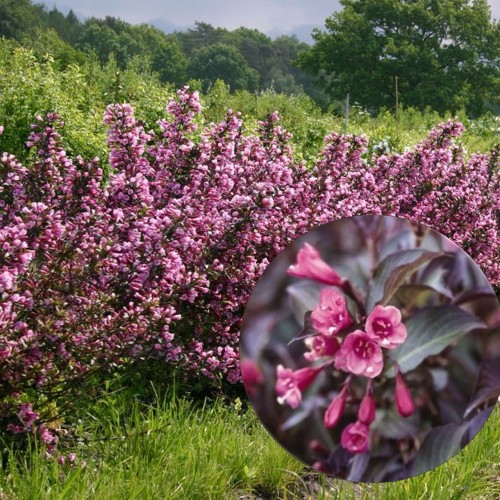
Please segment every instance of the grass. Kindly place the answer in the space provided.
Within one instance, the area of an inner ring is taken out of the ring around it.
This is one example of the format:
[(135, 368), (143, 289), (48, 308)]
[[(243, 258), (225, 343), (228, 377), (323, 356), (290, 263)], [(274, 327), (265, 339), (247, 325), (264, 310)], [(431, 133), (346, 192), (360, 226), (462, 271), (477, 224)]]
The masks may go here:
[(409, 480), (385, 484), (357, 484), (333, 479), (314, 473), (282, 449), (265, 431), (252, 410), (244, 410), (239, 400), (229, 404), (220, 399), (197, 407), (185, 398), (174, 397), (149, 405), (114, 394), (94, 402), (90, 410), (83, 415), (77, 431), (82, 441), (73, 449), (66, 449), (65, 453), (73, 451), (78, 455), (74, 464), (59, 465), (54, 457), (47, 459), (43, 450), (32, 442), (24, 455), (9, 449), (6, 462), (0, 470), (0, 500), (23, 499), (214, 499), (259, 498), (282, 499), (307, 498), (334, 499), (467, 499), (500, 498), (500, 408), (496, 410), (476, 439), (458, 455), (433, 471)]

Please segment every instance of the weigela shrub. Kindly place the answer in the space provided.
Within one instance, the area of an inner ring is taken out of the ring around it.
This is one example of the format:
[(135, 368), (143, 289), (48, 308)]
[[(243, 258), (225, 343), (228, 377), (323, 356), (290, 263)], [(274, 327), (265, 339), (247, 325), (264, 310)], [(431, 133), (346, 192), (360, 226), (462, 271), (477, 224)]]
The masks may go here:
[[(334, 219), (370, 212), (413, 218), (450, 237), (473, 257), (495, 286), (500, 284), (498, 214), (500, 201), (498, 172), (487, 155), (472, 155), (468, 161), (453, 140), (464, 128), (454, 121), (439, 125), (423, 143), (405, 153), (366, 158), (367, 138), (333, 133), (326, 137), (325, 148), (312, 169), (294, 160), (287, 133), (279, 127), (276, 113), (260, 124), (255, 135), (243, 136), (240, 115), (229, 111), (225, 120), (197, 132), (196, 116), (201, 110), (198, 94), (185, 88), (166, 106), (169, 118), (160, 122), (158, 132), (146, 131), (127, 104), (108, 106), (106, 113), (111, 174), (106, 180), (99, 159), (68, 158), (61, 144), (62, 119), (54, 113), (37, 118), (27, 142), (32, 158), (26, 166), (5, 152), (0, 160), (0, 418), (16, 432), (36, 429), (52, 442), (44, 423), (50, 419), (49, 404), (69, 400), (95, 372), (106, 372), (137, 358), (161, 357), (189, 374), (211, 378), (221, 376), (234, 383), (240, 379), (238, 360), (239, 325), (244, 307), (255, 282), (273, 257), (309, 228)], [(311, 346), (311, 357), (339, 348), (326, 335)], [(325, 296), (331, 314), (341, 314), (342, 305)], [(402, 333), (396, 329), (388, 334), (389, 343), (397, 342)], [(374, 323), (368, 342), (386, 326)], [(321, 323), (325, 313), (319, 310), (314, 320)]]

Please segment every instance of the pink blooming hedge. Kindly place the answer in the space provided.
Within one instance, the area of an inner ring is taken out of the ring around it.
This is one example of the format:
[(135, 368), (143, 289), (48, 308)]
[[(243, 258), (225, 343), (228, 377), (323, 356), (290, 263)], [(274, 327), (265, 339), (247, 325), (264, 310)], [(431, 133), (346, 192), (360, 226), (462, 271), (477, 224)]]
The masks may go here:
[[(44, 426), (49, 419), (48, 404), (63, 406), (95, 372), (107, 373), (133, 359), (158, 357), (189, 374), (211, 378), (221, 376), (234, 383), (240, 379), (238, 349), (240, 320), (252, 287), (272, 258), (306, 230), (334, 219), (368, 213), (396, 215), (417, 220), (450, 237), (473, 257), (494, 285), (500, 285), (500, 255), (498, 211), (500, 207), (499, 174), (488, 155), (476, 154), (467, 159), (454, 141), (464, 129), (460, 123), (452, 121), (437, 126), (425, 141), (405, 153), (366, 157), (367, 138), (330, 133), (316, 164), (310, 168), (294, 161), (288, 134), (278, 126), (276, 113), (261, 123), (255, 135), (243, 136), (240, 115), (229, 111), (224, 121), (197, 132), (196, 116), (202, 111), (198, 94), (183, 88), (167, 106), (169, 118), (158, 123), (157, 132), (145, 131), (128, 104), (109, 105), (106, 115), (111, 173), (105, 181), (99, 159), (68, 158), (61, 144), (62, 120), (54, 112), (37, 119), (27, 142), (32, 158), (26, 166), (5, 152), (0, 161), (0, 425), (19, 433), (38, 430), (48, 444), (55, 438)], [(311, 353), (338, 349), (327, 337), (314, 341)], [(374, 320), (370, 336), (362, 339), (366, 348), (387, 326)], [(342, 307), (325, 297), (330, 314), (338, 314)], [(316, 271), (329, 280), (337, 280), (319, 267)], [(320, 326), (326, 312), (318, 311), (315, 318)], [(390, 334), (389, 342), (396, 342), (399, 336)], [(295, 272), (300, 276), (300, 258)]]

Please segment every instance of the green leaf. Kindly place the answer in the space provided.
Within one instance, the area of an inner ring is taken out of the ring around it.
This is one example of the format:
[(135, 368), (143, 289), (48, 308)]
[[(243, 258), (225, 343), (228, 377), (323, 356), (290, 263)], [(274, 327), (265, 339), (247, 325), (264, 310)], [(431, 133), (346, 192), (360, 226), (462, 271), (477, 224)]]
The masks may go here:
[(369, 293), (367, 303), (367, 311), (370, 312), (377, 303), (387, 304), (396, 292), (401, 284), (424, 264), (444, 255), (443, 253), (437, 252), (431, 252), (420, 249), (413, 249), (394, 253), (388, 256), (380, 263), (375, 272), (374, 280)]
[(442, 464), (462, 450), (461, 442), (464, 435), (468, 428), (469, 422), (460, 424), (452, 423), (432, 429), (426, 436), (416, 456), (411, 469), (411, 476), (419, 475), (432, 469)]
[[(428, 356), (439, 354), (449, 345), (474, 329), (487, 327), (480, 319), (453, 305), (424, 309), (405, 322), (408, 334), (407, 340), (391, 352), (390, 357), (399, 364), (400, 370), (404, 373), (415, 368)], [(395, 375), (392, 367), (385, 375), (392, 377)]]

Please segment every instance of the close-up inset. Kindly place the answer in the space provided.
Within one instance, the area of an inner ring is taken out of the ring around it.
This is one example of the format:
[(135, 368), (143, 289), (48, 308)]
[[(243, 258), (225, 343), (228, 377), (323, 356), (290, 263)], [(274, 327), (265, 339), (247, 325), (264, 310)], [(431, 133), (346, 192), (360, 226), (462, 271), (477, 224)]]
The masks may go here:
[(363, 482), (395, 481), (418, 475), (440, 465), (457, 453), (476, 435), (491, 413), (495, 399), (486, 389), (489, 380), (492, 385), (498, 368), (491, 356), (499, 340), (499, 303), (487, 279), (468, 255), (444, 236), (422, 225), (400, 218), (368, 215), (344, 219), (316, 228), (297, 240), (273, 261), (255, 287), (245, 312), (241, 337), (242, 375), (247, 392), (259, 417), (272, 436), (293, 455), (316, 469), (339, 478)]

